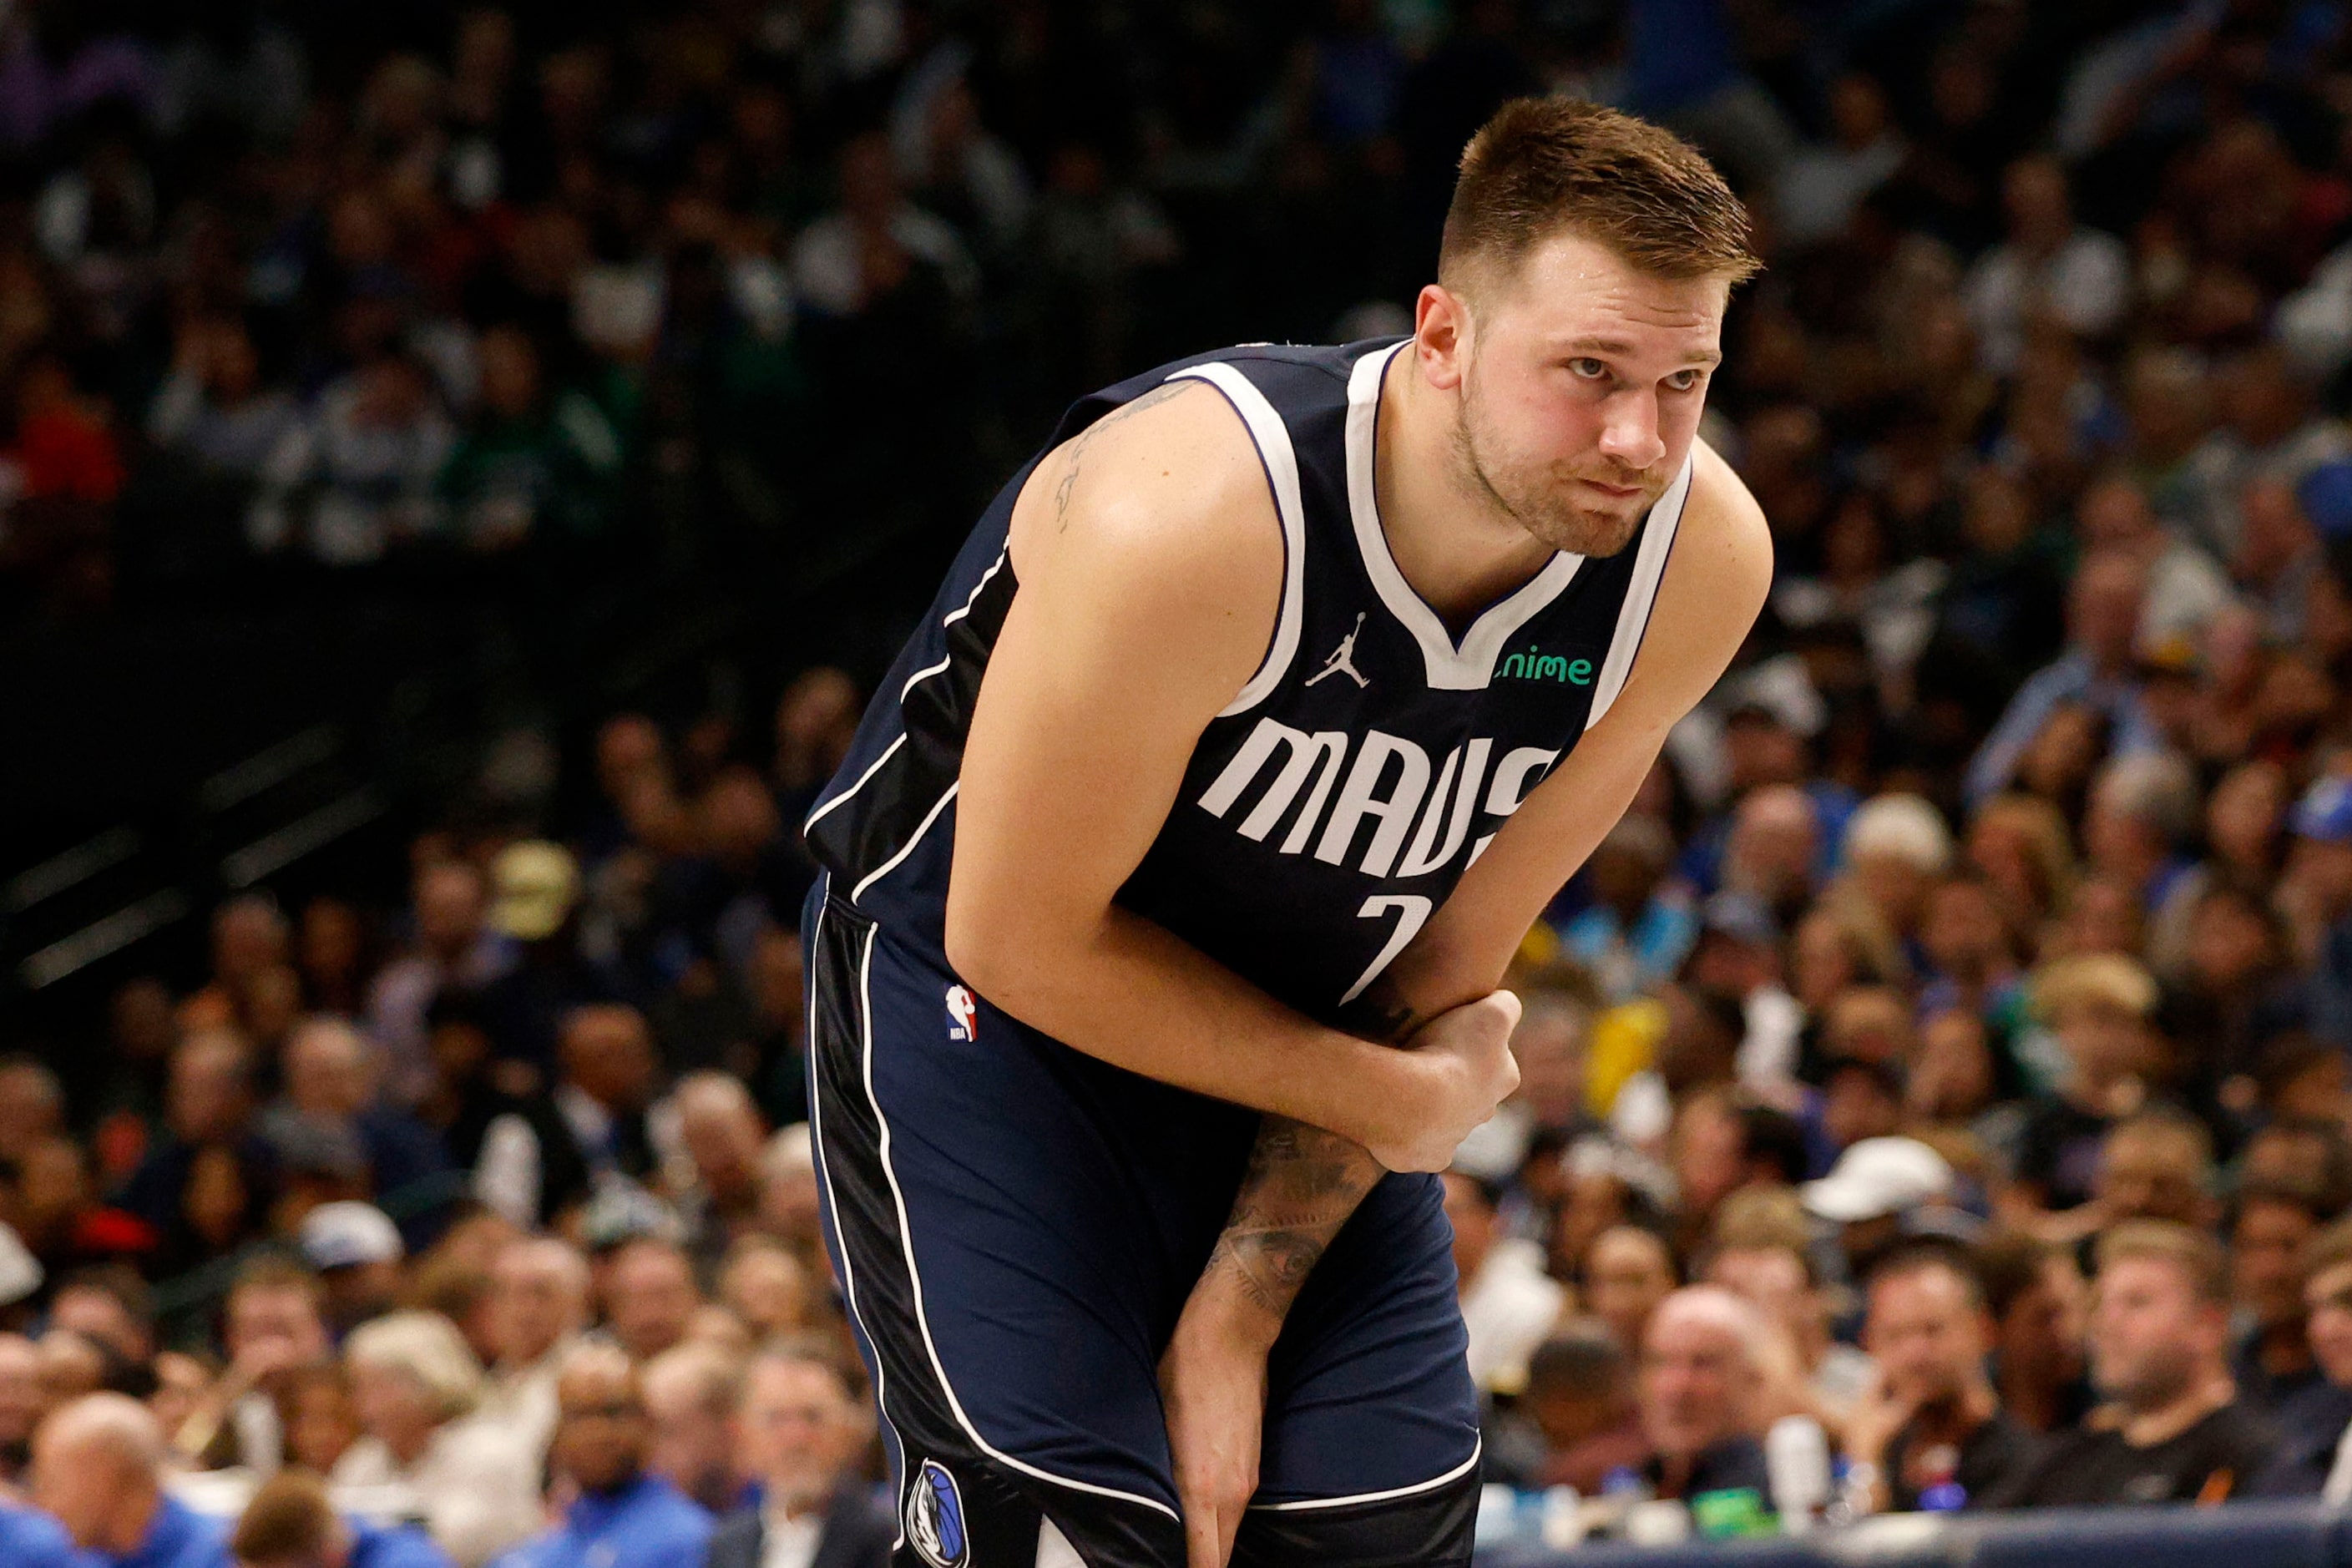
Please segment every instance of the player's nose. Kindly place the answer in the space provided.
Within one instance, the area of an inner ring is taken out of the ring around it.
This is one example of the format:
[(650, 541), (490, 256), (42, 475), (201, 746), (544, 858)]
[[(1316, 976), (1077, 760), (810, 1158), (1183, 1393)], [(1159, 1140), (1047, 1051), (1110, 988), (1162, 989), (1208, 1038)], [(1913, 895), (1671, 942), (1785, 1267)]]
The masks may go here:
[(1602, 453), (1632, 468), (1647, 469), (1664, 457), (1664, 446), (1659, 431), (1655, 397), (1646, 390), (1627, 389), (1611, 401), (1600, 445)]

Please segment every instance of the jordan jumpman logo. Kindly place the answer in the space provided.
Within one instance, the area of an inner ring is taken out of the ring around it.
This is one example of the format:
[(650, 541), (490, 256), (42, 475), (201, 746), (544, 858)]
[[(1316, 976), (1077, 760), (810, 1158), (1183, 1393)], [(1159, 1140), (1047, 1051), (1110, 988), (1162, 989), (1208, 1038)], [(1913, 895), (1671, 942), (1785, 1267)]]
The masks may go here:
[(1345, 674), (1361, 689), (1369, 687), (1369, 680), (1355, 668), (1352, 660), (1353, 649), (1366, 617), (1365, 613), (1359, 612), (1353, 629), (1344, 637), (1321, 670), (1303, 684), (1308, 688), (1335, 674)]

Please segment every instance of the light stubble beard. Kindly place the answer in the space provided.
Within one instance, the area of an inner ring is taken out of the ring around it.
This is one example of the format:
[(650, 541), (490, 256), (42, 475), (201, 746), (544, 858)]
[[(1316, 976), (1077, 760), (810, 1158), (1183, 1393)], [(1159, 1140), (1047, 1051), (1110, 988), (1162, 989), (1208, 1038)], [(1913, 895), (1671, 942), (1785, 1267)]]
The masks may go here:
[[(1491, 460), (1491, 442), (1482, 438), (1472, 399), (1463, 398), (1451, 440), (1461, 482), (1551, 550), (1595, 559), (1612, 557), (1626, 547), (1642, 520), (1664, 492), (1668, 477), (1664, 469), (1633, 470), (1604, 463), (1584, 464), (1560, 458), (1542, 467), (1538, 479)], [(1577, 503), (1575, 482), (1580, 479), (1615, 487), (1638, 486), (1642, 494), (1624, 502), (1624, 510), (1602, 510)]]

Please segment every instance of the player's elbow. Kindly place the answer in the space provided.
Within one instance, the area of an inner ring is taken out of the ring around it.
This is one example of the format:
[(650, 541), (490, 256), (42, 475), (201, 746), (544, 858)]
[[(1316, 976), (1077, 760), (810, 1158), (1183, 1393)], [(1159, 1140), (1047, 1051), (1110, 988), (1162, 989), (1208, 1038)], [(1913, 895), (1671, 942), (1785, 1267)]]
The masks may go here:
[(1033, 914), (1017, 907), (1018, 902), (961, 885), (951, 885), (944, 911), (944, 946), (949, 963), (958, 977), (997, 1005), (1018, 1016), (1042, 966), (1045, 941)]

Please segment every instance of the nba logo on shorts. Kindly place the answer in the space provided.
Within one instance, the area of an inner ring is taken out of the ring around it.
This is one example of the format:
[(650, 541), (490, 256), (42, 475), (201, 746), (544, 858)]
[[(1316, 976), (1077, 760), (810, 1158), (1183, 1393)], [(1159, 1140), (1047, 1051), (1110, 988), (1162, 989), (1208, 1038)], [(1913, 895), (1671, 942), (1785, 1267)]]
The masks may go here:
[(948, 1037), (952, 1040), (976, 1041), (977, 1004), (973, 994), (967, 988), (960, 984), (948, 987), (945, 995), (945, 1003), (949, 1019)]
[(927, 1459), (909, 1484), (904, 1508), (904, 1522), (907, 1539), (925, 1563), (935, 1568), (963, 1568), (970, 1559), (960, 1496), (954, 1479), (938, 1461)]

